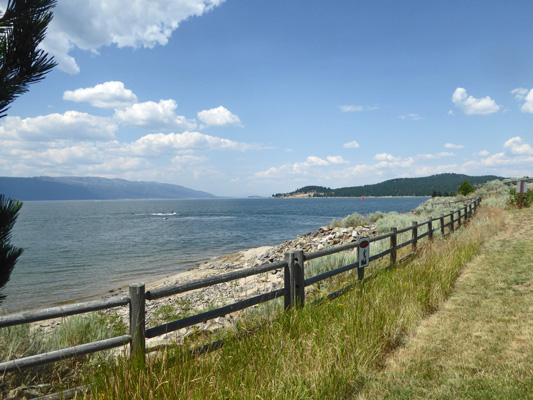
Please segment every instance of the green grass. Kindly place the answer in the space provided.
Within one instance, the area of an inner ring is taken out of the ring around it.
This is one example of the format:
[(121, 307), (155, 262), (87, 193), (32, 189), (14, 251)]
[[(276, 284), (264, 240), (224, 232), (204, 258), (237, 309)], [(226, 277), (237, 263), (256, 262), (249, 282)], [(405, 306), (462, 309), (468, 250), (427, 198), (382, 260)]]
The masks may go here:
[[(0, 329), (0, 360), (5, 361), (29, 356), (115, 336), (127, 333), (127, 325), (116, 315), (99, 312), (94, 314), (74, 316), (64, 319), (56, 329), (50, 332), (37, 328), (30, 328), (29, 324), (19, 325)], [(35, 393), (42, 394), (70, 384), (79, 382), (94, 366), (109, 360), (112, 353), (108, 351), (86, 356), (73, 358), (59, 362), (29, 369), (18, 372), (12, 372), (5, 374), (0, 382), (0, 398), (6, 398), (9, 392), (18, 388), (39, 388), (32, 389)], [(18, 394), (22, 397), (23, 392), (19, 390)]]
[(388, 360), (383, 369), (375, 369), (368, 373), (366, 386), (358, 399), (533, 399), (533, 261), (531, 257), (533, 253), (533, 209), (519, 211), (515, 210), (505, 214), (506, 228), (499, 235), (486, 242), (481, 249), (481, 255), (466, 267), (450, 299), (444, 308), (422, 324), (403, 349)]
[[(96, 385), (87, 398), (134, 399), (150, 398), (165, 399), (298, 399), (349, 398), (364, 390), (374, 370), (384, 367), (386, 360), (414, 331), (423, 319), (440, 308), (451, 292), (463, 266), (477, 254), (484, 240), (497, 232), (499, 220), (488, 210), (476, 217), (477, 222), (432, 246), (422, 246), (418, 255), (407, 263), (385, 271), (334, 301), (306, 305), (303, 309), (274, 315), (261, 329), (232, 339), (220, 350), (198, 357), (191, 356), (182, 347), (158, 354), (148, 360), (146, 368), (141, 369), (129, 364), (127, 360), (106, 366), (96, 377)], [(244, 323), (237, 334), (248, 329)]]

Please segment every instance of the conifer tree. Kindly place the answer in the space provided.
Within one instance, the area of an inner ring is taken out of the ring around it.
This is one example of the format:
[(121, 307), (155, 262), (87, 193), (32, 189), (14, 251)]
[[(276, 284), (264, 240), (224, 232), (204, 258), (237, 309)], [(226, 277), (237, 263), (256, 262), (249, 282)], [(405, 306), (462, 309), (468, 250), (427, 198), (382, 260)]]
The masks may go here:
[(30, 84), (40, 81), (56, 64), (53, 59), (43, 50), (37, 48), (44, 38), (47, 27), (52, 18), (51, 8), (56, 5), (56, 0), (9, 0), (4, 14), (0, 16), (0, 118), (5, 116), (10, 104), (17, 97), (27, 91)]
[(6, 297), (1, 292), (9, 281), (9, 280), (18, 258), (22, 254), (23, 249), (14, 247), (11, 243), (11, 233), (19, 212), (22, 206), (22, 202), (6, 198), (3, 194), (0, 194), (0, 302)]
[(468, 180), (465, 180), (460, 186), (458, 189), (458, 194), (467, 195), (471, 193), (475, 190), (473, 186), (470, 184)]

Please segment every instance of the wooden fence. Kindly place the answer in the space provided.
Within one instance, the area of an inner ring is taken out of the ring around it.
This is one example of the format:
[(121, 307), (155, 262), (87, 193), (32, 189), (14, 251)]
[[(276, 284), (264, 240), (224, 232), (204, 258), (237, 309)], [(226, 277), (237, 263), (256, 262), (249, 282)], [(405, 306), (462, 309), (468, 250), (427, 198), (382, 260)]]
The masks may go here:
[[(283, 298), (285, 309), (305, 305), (305, 287), (309, 286), (342, 273), (357, 269), (359, 281), (364, 279), (364, 268), (357, 262), (334, 269), (306, 279), (304, 277), (305, 262), (333, 254), (358, 248), (361, 240), (352, 243), (308, 253), (299, 250), (287, 253), (284, 260), (255, 267), (149, 291), (145, 291), (144, 283), (130, 284), (129, 295), (114, 299), (90, 301), (32, 311), (17, 313), (0, 317), (0, 328), (118, 307), (129, 306), (129, 334), (0, 363), (0, 374), (55, 362), (60, 360), (123, 346), (130, 344), (131, 357), (145, 357), (145, 340), (213, 319), (278, 298)], [(146, 302), (187, 292), (279, 269), (284, 269), (284, 288), (261, 294), (223, 307), (146, 329), (145, 310)], [(463, 206), (448, 214), (415, 223), (403, 229), (392, 228), (390, 232), (374, 237), (368, 238), (370, 242), (389, 240), (389, 246), (386, 250), (370, 256), (369, 262), (389, 256), (391, 266), (402, 260), (397, 260), (398, 249), (411, 245), (414, 253), (419, 241), (425, 237), (431, 240), (437, 230), (442, 235), (448, 235), (474, 215), (482, 199), (476, 198)], [(398, 244), (398, 235), (411, 231), (411, 239)], [(424, 233), (418, 234), (425, 225), (427, 229)]]

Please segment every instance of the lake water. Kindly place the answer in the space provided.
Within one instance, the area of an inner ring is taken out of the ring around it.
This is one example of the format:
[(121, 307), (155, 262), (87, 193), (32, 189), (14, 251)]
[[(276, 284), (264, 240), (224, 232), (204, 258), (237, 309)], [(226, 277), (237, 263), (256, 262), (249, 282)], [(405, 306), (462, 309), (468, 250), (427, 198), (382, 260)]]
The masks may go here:
[(332, 219), (344, 217), (355, 212), (366, 214), (377, 211), (389, 211), (408, 212), (428, 198), (312, 198), (308, 199), (246, 199), (168, 200), (25, 202), (13, 231), (12, 244), (25, 249), (4, 291), (8, 298), (2, 303), (2, 308), (12, 311), (53, 305), (103, 294), (112, 289), (137, 281), (150, 281), (188, 269), (209, 258), (254, 247), (279, 244), (328, 224)]

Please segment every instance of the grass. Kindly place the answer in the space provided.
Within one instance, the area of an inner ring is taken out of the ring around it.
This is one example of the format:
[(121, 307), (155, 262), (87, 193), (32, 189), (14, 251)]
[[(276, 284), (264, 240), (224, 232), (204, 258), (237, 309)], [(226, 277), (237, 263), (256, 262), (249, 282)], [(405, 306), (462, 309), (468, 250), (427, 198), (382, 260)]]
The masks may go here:
[[(46, 332), (41, 329), (30, 328), (29, 324), (19, 325), (0, 329), (0, 361), (25, 357), (50, 351), (124, 334), (127, 332), (127, 325), (116, 315), (99, 312), (84, 316), (80, 315), (67, 318), (52, 332)], [(77, 357), (59, 362), (21, 371), (4, 374), (0, 381), (0, 398), (6, 398), (10, 391), (14, 390), (17, 396), (27, 395), (33, 397), (80, 381), (94, 366), (109, 360), (112, 352), (101, 352), (89, 356)]]
[(533, 399), (533, 267), (533, 236), (530, 231), (533, 224), (533, 209), (508, 211), (505, 216), (506, 225), (504, 230), (483, 245), (482, 254), (467, 266), (458, 282), (453, 294), (442, 310), (424, 322), (404, 347), (389, 359), (382, 370), (374, 369), (367, 376), (368, 382), (357, 399)]
[[(86, 398), (95, 399), (180, 399), (253, 399), (294, 399), (351, 398), (369, 387), (375, 372), (385, 367), (387, 358), (414, 333), (416, 328), (426, 317), (440, 308), (450, 294), (463, 267), (479, 252), (481, 244), (497, 232), (502, 221), (502, 215), (495, 209), (486, 208), (481, 210), (474, 223), (432, 246), (419, 245), (421, 251), (407, 263), (385, 271), (334, 301), (306, 305), (304, 309), (273, 315), (261, 329), (244, 336), (237, 336), (219, 350), (199, 357), (190, 355), (185, 349), (179, 348), (157, 354), (148, 360), (145, 368), (139, 368), (125, 360), (110, 364), (96, 373), (96, 384)], [(247, 330), (247, 324), (242, 324), (236, 334)]]

